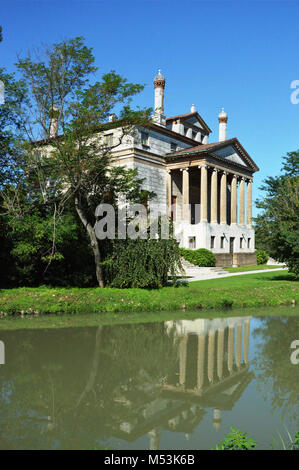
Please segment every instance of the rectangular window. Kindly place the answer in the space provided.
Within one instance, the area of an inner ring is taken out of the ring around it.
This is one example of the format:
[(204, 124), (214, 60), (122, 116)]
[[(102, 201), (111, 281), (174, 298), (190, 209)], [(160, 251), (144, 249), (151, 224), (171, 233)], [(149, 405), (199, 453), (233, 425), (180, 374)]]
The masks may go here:
[(215, 240), (215, 236), (211, 236), (210, 248), (213, 249), (214, 248)]
[(177, 144), (172, 142), (171, 143), (171, 152), (175, 152), (177, 149)]
[(220, 248), (224, 248), (224, 241), (225, 237), (223, 235), (221, 238)]
[(250, 248), (251, 242), (251, 238), (248, 238), (247, 244), (248, 250)]
[(172, 196), (171, 200), (172, 206), (171, 217), (173, 222), (176, 222), (177, 203), (177, 196), (173, 195)]
[(148, 146), (149, 140), (149, 134), (145, 132), (141, 132), (141, 140), (142, 146), (148, 147), (149, 145)]
[(189, 249), (195, 249), (196, 247), (196, 243), (195, 239), (196, 241), (195, 237), (189, 237)]
[(243, 238), (240, 238), (240, 248), (243, 248)]
[(113, 135), (112, 133), (110, 134), (106, 134), (104, 137), (104, 141), (106, 146), (110, 146), (109, 147), (113, 145)]

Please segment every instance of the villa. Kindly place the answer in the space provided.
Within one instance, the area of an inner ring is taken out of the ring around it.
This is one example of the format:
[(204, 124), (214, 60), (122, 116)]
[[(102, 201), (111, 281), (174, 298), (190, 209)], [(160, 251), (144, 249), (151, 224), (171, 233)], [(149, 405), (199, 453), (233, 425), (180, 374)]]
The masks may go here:
[[(210, 128), (192, 105), (190, 112), (166, 118), (164, 111), (164, 101), (165, 79), (160, 70), (154, 80), (155, 104), (152, 122), (148, 128), (136, 128), (133, 136), (129, 136), (113, 152), (113, 156), (117, 163), (138, 170), (138, 175), (144, 179), (143, 189), (154, 192), (157, 198), (148, 204), (158, 204), (173, 221), (176, 235), (181, 247), (194, 249), (207, 248), (215, 254), (218, 266), (247, 265), (256, 265), (254, 241), (254, 230), (252, 226), (252, 190), (253, 174), (259, 169), (237, 138), (226, 139), (227, 115), (223, 109), (218, 116), (219, 124), (219, 138), (217, 142), (209, 143)], [(117, 137), (119, 129), (105, 131), (105, 142), (112, 144)], [(109, 121), (115, 120), (115, 115), (111, 113)]]

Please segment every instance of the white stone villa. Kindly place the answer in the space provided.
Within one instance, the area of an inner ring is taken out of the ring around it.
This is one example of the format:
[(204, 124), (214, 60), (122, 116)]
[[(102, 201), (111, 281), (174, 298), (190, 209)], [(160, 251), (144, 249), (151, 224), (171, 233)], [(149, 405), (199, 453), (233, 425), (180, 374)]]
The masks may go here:
[[(118, 146), (112, 155), (117, 159), (117, 163), (130, 168), (137, 168), (139, 176), (144, 178), (143, 190), (154, 191), (156, 198), (149, 204), (159, 204), (173, 220), (177, 239), (182, 247), (194, 249), (207, 248), (215, 254), (218, 266), (243, 265), (256, 265), (254, 242), (254, 231), (252, 227), (252, 187), (253, 173), (259, 169), (237, 138), (226, 139), (227, 115), (223, 109), (219, 116), (219, 141), (209, 144), (209, 137), (211, 130), (192, 104), (190, 113), (169, 117), (164, 116), (164, 98), (165, 80), (160, 70), (154, 79), (155, 99), (155, 110), (152, 124), (147, 128), (137, 128), (134, 136), (128, 136), (125, 143)], [(117, 129), (104, 132), (106, 141), (112, 143), (117, 136)]]

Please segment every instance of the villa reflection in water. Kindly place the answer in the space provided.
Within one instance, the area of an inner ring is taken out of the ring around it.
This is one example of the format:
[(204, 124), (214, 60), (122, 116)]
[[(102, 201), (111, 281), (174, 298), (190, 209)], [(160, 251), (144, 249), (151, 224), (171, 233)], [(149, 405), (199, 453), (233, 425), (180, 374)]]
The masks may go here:
[(98, 448), (121, 449), (209, 449), (222, 439), (233, 424), (254, 437), (262, 448), (269, 448), (273, 429), (283, 421), (293, 433), (298, 427), (298, 367), (290, 363), (290, 344), (299, 328), (299, 317), (233, 317), (172, 321), (158, 323), (134, 324), (77, 328), (1, 331), (1, 339), (5, 343), (6, 361), (0, 368), (0, 449), (87, 449)]
[(176, 370), (171, 375), (164, 378), (161, 388), (161, 393), (152, 400), (142, 402), (137, 405), (123, 396), (115, 399), (123, 404), (125, 418), (120, 424), (118, 430), (114, 428), (114, 435), (125, 440), (135, 441), (139, 437), (147, 433), (150, 440), (150, 450), (159, 449), (162, 430), (184, 433), (187, 439), (200, 422), (208, 409), (213, 409), (213, 425), (215, 429), (219, 429), (221, 425), (221, 416), (222, 410), (231, 410), (253, 377), (253, 373), (249, 371), (248, 357), (249, 353), (250, 321), (251, 317), (237, 317), (210, 320), (206, 319), (200, 319), (192, 321), (185, 320), (165, 323), (167, 334), (172, 334), (178, 357)]

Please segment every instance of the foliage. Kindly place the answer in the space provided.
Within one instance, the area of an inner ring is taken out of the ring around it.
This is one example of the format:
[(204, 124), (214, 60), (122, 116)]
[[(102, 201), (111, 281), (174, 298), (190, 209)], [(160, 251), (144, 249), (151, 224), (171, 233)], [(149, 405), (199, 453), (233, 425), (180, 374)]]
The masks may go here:
[(257, 207), (264, 211), (255, 218), (256, 238), (256, 246), (261, 249), (265, 249), (277, 260), (285, 263), (291, 272), (298, 276), (299, 274), (299, 246), (298, 242), (299, 236), (299, 151), (287, 153), (283, 158), (282, 173), (280, 176), (267, 178), (261, 188), (266, 194), (263, 199), (257, 201)]
[(258, 265), (262, 265), (266, 264), (269, 258), (269, 256), (267, 252), (265, 250), (257, 249), (256, 252), (257, 263)]
[[(136, 171), (112, 165), (111, 151), (121, 144), (133, 134), (136, 125), (148, 125), (151, 109), (133, 111), (130, 107), (131, 98), (143, 89), (142, 85), (130, 83), (124, 78), (112, 71), (103, 75), (101, 81), (93, 82), (93, 74), (96, 70), (92, 49), (86, 46), (82, 37), (71, 39), (54, 44), (49, 48), (42, 48), (42, 57), (29, 55), (18, 60), (17, 67), (22, 79), (22, 90), (27, 99), (22, 98), (22, 108), (27, 142), (15, 152), (17, 164), (11, 165), (5, 175), (5, 185), (2, 192), (5, 208), (16, 222), (26, 225), (31, 216), (33, 221), (37, 212), (46, 219), (41, 223), (48, 227), (52, 222), (52, 229), (48, 231), (54, 235), (49, 263), (61, 259), (60, 240), (55, 241), (59, 233), (57, 220), (62, 220), (70, 212), (74, 215), (85, 230), (94, 261), (95, 274), (98, 283), (102, 288), (104, 284), (101, 267), (101, 243), (97, 240), (94, 227), (97, 221), (95, 210), (98, 205), (104, 202), (116, 205), (120, 194), (131, 201), (138, 201), (142, 198), (141, 183)], [(103, 137), (104, 130), (111, 130), (117, 126), (119, 134), (113, 143), (106, 143)], [(28, 253), (28, 246), (18, 239), (13, 255)], [(115, 107), (119, 108), (119, 118), (117, 122), (107, 123), (109, 115)], [(35, 253), (31, 253), (37, 263), (39, 258)], [(31, 232), (36, 230), (31, 226)]]
[(151, 239), (130, 239), (122, 240), (116, 240), (112, 242), (113, 246), (112, 254), (103, 263), (106, 282), (109, 286), (123, 288), (135, 287), (144, 288), (159, 288), (166, 284), (168, 279), (168, 273), (175, 278), (177, 270), (180, 266), (180, 261), (178, 243), (175, 239)]
[(223, 441), (216, 446), (216, 450), (252, 450), (256, 447), (257, 443), (251, 437), (247, 437), (247, 433), (243, 433), (240, 429), (235, 429), (232, 425), (231, 432), (226, 435)]
[(212, 267), (216, 265), (216, 260), (215, 256), (210, 250), (202, 248), (195, 250), (180, 248), (180, 253), (183, 258), (193, 264), (202, 267)]
[(294, 439), (291, 445), (291, 449), (294, 450), (299, 450), (299, 432), (298, 430), (295, 434)]

